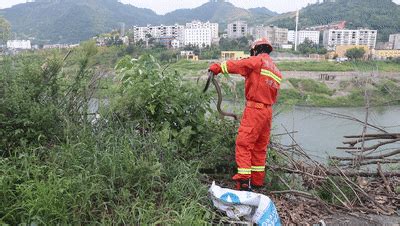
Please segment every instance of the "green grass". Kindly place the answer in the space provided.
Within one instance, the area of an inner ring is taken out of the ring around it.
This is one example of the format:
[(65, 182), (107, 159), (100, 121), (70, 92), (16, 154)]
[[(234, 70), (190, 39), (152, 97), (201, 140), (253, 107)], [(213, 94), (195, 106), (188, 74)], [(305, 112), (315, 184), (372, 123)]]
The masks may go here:
[(168, 67), (168, 70), (175, 70), (179, 73), (185, 76), (200, 76), (202, 71), (207, 71), (208, 67), (209, 67), (209, 63), (205, 61), (193, 61), (185, 60), (181, 60), (177, 62), (172, 64)]
[(157, 136), (143, 137), (128, 129), (103, 127), (101, 134), (93, 134), (89, 131), (74, 132), (76, 138), (66, 143), (49, 148), (35, 148), (21, 149), (15, 157), (0, 158), (1, 183), (0, 222), (12, 224), (25, 223), (52, 224), (60, 223), (79, 224), (95, 223), (102, 224), (121, 224), (126, 223), (139, 224), (144, 223), (189, 224), (194, 222), (204, 224), (211, 218), (211, 211), (206, 201), (207, 189), (200, 181), (195, 165), (189, 162), (166, 159), (161, 162), (158, 156), (165, 148), (161, 145), (149, 145), (150, 142), (156, 144)]
[(277, 63), (278, 68), (282, 71), (319, 71), (323, 72), (334, 71), (342, 72), (355, 71), (369, 71), (392, 72), (400, 72), (400, 64), (395, 62), (387, 61), (354, 61), (338, 63), (337, 62), (321, 61), (317, 61), (313, 62), (311, 61), (299, 62), (287, 61), (283, 61)]
[[(365, 105), (364, 94), (364, 88), (356, 85), (356, 81), (346, 81), (340, 83), (340, 90), (344, 90), (349, 89), (346, 87), (351, 87), (349, 94), (345, 96), (333, 97), (334, 91), (329, 89), (324, 83), (308, 79), (296, 79), (292, 78), (288, 81), (295, 87), (291, 89), (281, 89), (279, 97), (278, 104), (291, 105), (301, 105), (321, 107), (357, 107)], [(370, 99), (370, 103), (372, 106), (393, 105), (400, 104), (400, 85), (391, 79), (385, 79), (373, 84), (369, 87)]]
[(293, 87), (299, 90), (304, 92), (308, 92), (320, 94), (326, 94), (330, 96), (335, 92), (331, 90), (325, 85), (326, 84), (310, 79), (304, 79), (288, 78), (289, 82), (293, 85)]

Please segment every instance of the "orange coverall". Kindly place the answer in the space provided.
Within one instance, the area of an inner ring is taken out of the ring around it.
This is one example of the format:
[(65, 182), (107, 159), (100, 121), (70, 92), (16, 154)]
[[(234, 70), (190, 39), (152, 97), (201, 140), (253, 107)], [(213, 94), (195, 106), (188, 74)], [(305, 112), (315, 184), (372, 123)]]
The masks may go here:
[(238, 169), (237, 174), (232, 178), (235, 180), (246, 180), (251, 178), (251, 184), (254, 186), (263, 186), (265, 177), (265, 168), (267, 153), (267, 147), (269, 143), (272, 118), (272, 105), (276, 103), (278, 92), (282, 79), (282, 75), (268, 54), (264, 54), (266, 53), (240, 60), (230, 60), (221, 64), (214, 64), (209, 68), (214, 74), (225, 73), (239, 74), (245, 77), (245, 94), (247, 102), (240, 125), (236, 142), (236, 161)]

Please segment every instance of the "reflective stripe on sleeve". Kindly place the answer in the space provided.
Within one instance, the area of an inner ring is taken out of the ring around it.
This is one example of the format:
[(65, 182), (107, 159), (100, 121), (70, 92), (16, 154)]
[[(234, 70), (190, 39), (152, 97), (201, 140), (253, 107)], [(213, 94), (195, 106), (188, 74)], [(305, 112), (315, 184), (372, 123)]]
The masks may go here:
[(226, 74), (230, 73), (228, 72), (227, 63), (225, 62), (224, 61), (221, 65), (222, 72), (225, 74)]
[(238, 174), (242, 174), (247, 175), (251, 174), (251, 168), (238, 168)]
[(265, 170), (265, 166), (252, 166), (251, 169), (251, 171), (256, 172), (264, 172)]
[(270, 71), (263, 69), (261, 71), (261, 75), (269, 77), (276, 81), (279, 85), (280, 83), (281, 85), (282, 79)]

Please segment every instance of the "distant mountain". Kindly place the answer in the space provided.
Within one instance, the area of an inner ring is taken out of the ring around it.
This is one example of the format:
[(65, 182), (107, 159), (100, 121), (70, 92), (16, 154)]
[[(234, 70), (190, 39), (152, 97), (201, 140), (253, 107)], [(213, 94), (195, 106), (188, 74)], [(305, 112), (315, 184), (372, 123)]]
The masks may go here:
[[(295, 25), (295, 12), (278, 14), (263, 7), (248, 9), (239, 8), (230, 3), (221, 0), (211, 1), (193, 9), (181, 9), (162, 15), (157, 15), (154, 11), (123, 4), (116, 0), (38, 0), (34, 2), (17, 5), (11, 8), (0, 10), (0, 15), (4, 16), (10, 23), (13, 31), (21, 38), (35, 38), (37, 43), (74, 43), (85, 40), (98, 34), (108, 32), (118, 27), (121, 22), (125, 23), (127, 28), (134, 25), (163, 24), (185, 23), (196, 20), (216, 22), (220, 24), (220, 32), (226, 28), (227, 23), (237, 20), (245, 20), (251, 25), (257, 24), (274, 25), (294, 29)], [(347, 20), (347, 28), (356, 28), (360, 27), (378, 29), (378, 39), (387, 41), (388, 34), (400, 32), (400, 6), (389, 0), (336, 0), (318, 4), (312, 4), (302, 9), (300, 13), (300, 28), (330, 23), (336, 21)]]
[(115, 0), (41, 0), (39, 1), (17, 5), (11, 8), (1, 10), (0, 14), (4, 16), (11, 24), (13, 32), (16, 32), (20, 37), (27, 38), (33, 37), (39, 40), (46, 42), (75, 43), (89, 38), (97, 34), (107, 32), (114, 28), (118, 27), (120, 22), (124, 22), (128, 25), (137, 24), (143, 25), (149, 23), (160, 23), (160, 16), (151, 10), (139, 8), (129, 5), (125, 5)]
[[(389, 34), (400, 32), (400, 6), (392, 2), (392, 0), (336, 0), (336, 1), (310, 5), (304, 8), (300, 12), (299, 25), (301, 29), (309, 26), (322, 25), (337, 21), (345, 20), (347, 23), (346, 28), (356, 29), (360, 27), (374, 29), (378, 30), (378, 39), (382, 41), (387, 41)], [(295, 27), (295, 13), (290, 13), (282, 14), (269, 20), (268, 23), (292, 29)]]
[(250, 8), (249, 11), (254, 14), (262, 15), (266, 15), (271, 17), (279, 15), (279, 13), (272, 11), (264, 7), (258, 7), (256, 8)]
[(216, 22), (220, 24), (220, 28), (226, 28), (227, 24), (236, 20), (242, 20), (246, 21), (250, 24), (252, 24), (256, 21), (260, 21), (269, 19), (278, 14), (265, 8), (246, 9), (235, 7), (232, 3), (221, 1), (215, 2), (209, 2), (202, 5), (196, 8), (192, 9), (179, 9), (167, 14), (163, 17), (163, 21), (167, 23), (175, 23), (173, 22), (184, 23), (193, 20), (198, 20)]
[(236, 7), (232, 4), (224, 1), (210, 2), (204, 4), (194, 9), (179, 9), (165, 15), (158, 15), (151, 10), (139, 8), (129, 5), (125, 5), (115, 0), (37, 0), (34, 2), (17, 5), (11, 8), (0, 10), (0, 15), (3, 15), (11, 24), (13, 31), (17, 33), (20, 38), (35, 38), (41, 42), (60, 43), (75, 43), (89, 38), (98, 34), (111, 31), (113, 28), (117, 28), (121, 22), (125, 23), (127, 27), (135, 25), (185, 23), (194, 20), (198, 20), (216, 22), (220, 23), (220, 30), (226, 29), (226, 24), (235, 20), (243, 20), (247, 21), (251, 24), (260, 21), (265, 21), (277, 14), (265, 8), (257, 8), (248, 10)]

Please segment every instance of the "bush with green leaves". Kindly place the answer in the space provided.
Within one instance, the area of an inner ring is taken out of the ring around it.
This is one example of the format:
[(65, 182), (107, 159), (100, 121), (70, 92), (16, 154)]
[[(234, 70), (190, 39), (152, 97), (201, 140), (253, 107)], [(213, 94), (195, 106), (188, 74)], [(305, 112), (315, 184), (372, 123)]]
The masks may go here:
[(0, 112), (0, 155), (9, 155), (14, 147), (22, 145), (22, 146), (34, 143), (42, 144), (55, 142), (61, 135), (63, 128), (62, 124), (58, 123), (63, 120), (59, 109), (58, 94), (59, 87), (55, 82), (57, 76), (60, 70), (60, 62), (57, 58), (48, 62), (46, 70), (42, 70), (38, 61), (23, 61), (23, 66), (20, 68), (12, 68), (11, 59), (6, 59), (0, 70), (0, 91), (2, 94), (0, 100), (1, 105)]
[(360, 47), (361, 48), (354, 47), (356, 48), (351, 48), (346, 51), (345, 56), (353, 60), (361, 59), (365, 56), (366, 52), (364, 48)]
[[(201, 87), (195, 86), (192, 84), (183, 82), (182, 77), (177, 72), (162, 69), (153, 56), (145, 55), (137, 59), (133, 59), (126, 57), (119, 62), (116, 67), (118, 73), (119, 83), (117, 89), (118, 94), (112, 102), (114, 103), (112, 110), (114, 114), (118, 115), (119, 119), (125, 122), (132, 121), (137, 122), (136, 127), (146, 131), (156, 131), (165, 141), (169, 141), (176, 146), (170, 145), (177, 157), (181, 157), (187, 159), (195, 159), (203, 162), (207, 155), (219, 160), (218, 156), (233, 155), (232, 149), (227, 147), (232, 147), (232, 141), (234, 138), (234, 134), (229, 134), (230, 138), (228, 143), (224, 142), (227, 137), (226, 130), (232, 132), (236, 127), (232, 124), (226, 125), (226, 123), (219, 120), (213, 120), (214, 116), (206, 117), (207, 112), (214, 112), (210, 107), (210, 95), (202, 93)], [(221, 146), (221, 140), (224, 147), (219, 149), (215, 149), (209, 146)], [(211, 134), (215, 137), (210, 139), (209, 134)], [(222, 131), (218, 128), (224, 128), (226, 131)]]
[(96, 54), (97, 50), (95, 43), (90, 42), (83, 43), (81, 47), (75, 50), (77, 68), (72, 75), (66, 76), (62, 70), (64, 62), (61, 54), (50, 53), (47, 57), (35, 54), (22, 55), (4, 59), (1, 65), (0, 76), (0, 93), (2, 94), (0, 100), (1, 105), (0, 112), (0, 155), (10, 155), (13, 149), (20, 146), (26, 146), (31, 144), (50, 145), (50, 146), (63, 140), (63, 132), (68, 120), (71, 120), (79, 123), (87, 121), (83, 112), (86, 108), (88, 96), (88, 80), (91, 75), (89, 60), (90, 57)]
[[(224, 121), (214, 120), (214, 116), (206, 117), (209, 106), (209, 97), (202, 94), (200, 90), (182, 83), (175, 74), (167, 78), (158, 70), (148, 67), (156, 65), (150, 56), (134, 67), (144, 71), (144, 76), (138, 85), (134, 88), (140, 88), (140, 95), (135, 94), (126, 73), (122, 84), (125, 88), (110, 91), (119, 91), (116, 99), (109, 97), (112, 106), (116, 106), (115, 111), (106, 112), (94, 125), (88, 123), (83, 110), (88, 108), (81, 105), (87, 98), (87, 77), (93, 74), (89, 68), (93, 53), (92, 45), (88, 44), (83, 52), (78, 49), (76, 53), (84, 58), (73, 56), (77, 65), (75, 74), (63, 75), (61, 55), (49, 61), (41, 59), (36, 63), (22, 64), (15, 68), (8, 62), (2, 62), (4, 67), (1, 83), (1, 102), (7, 104), (6, 109), (2, 109), (2, 128), (2, 145), (11, 150), (9, 154), (0, 156), (0, 224), (146, 224), (205, 224), (212, 221), (215, 215), (211, 210), (207, 196), (207, 188), (202, 182), (198, 169), (205, 158), (216, 159), (229, 149), (228, 146), (217, 146), (210, 143), (212, 134), (214, 138), (213, 142), (222, 144), (226, 134), (219, 134), (225, 128), (235, 128), (230, 123), (223, 127), (217, 125), (225, 125)], [(130, 103), (130, 108), (137, 115), (131, 114), (127, 106), (113, 103), (120, 100), (124, 97), (141, 104)], [(17, 136), (9, 132), (20, 126), (23, 131)], [(21, 145), (19, 139), (30, 139), (25, 144)], [(211, 131), (205, 125), (211, 119), (210, 128), (216, 128)], [(43, 139), (40, 134), (44, 134), (51, 139)], [(137, 123), (141, 125), (142, 131), (136, 127)], [(196, 145), (201, 152), (194, 152)], [(204, 149), (214, 146), (213, 150)], [(48, 62), (43, 66), (42, 61)], [(232, 145), (228, 142), (223, 145)]]
[(205, 185), (199, 172), (199, 168), (212, 168), (234, 165), (234, 141), (237, 123), (218, 119), (215, 112), (210, 108), (210, 94), (203, 94), (200, 87), (184, 83), (180, 75), (172, 71), (164, 70), (152, 57), (147, 55), (135, 60), (124, 58), (117, 64), (118, 78), (112, 81), (116, 85), (107, 91), (107, 109), (102, 109), (102, 117), (90, 124), (86, 113), (92, 93), (91, 87), (96, 80), (93, 67), (96, 63), (97, 48), (91, 43), (86, 43), (75, 50), (67, 61), (68, 69), (64, 70), (64, 51), (45, 56), (23, 55), (1, 61), (0, 97), (1, 105), (6, 107), (0, 109), (1, 124), (0, 189), (0, 224), (186, 224), (206, 224), (220, 217), (212, 212)]

